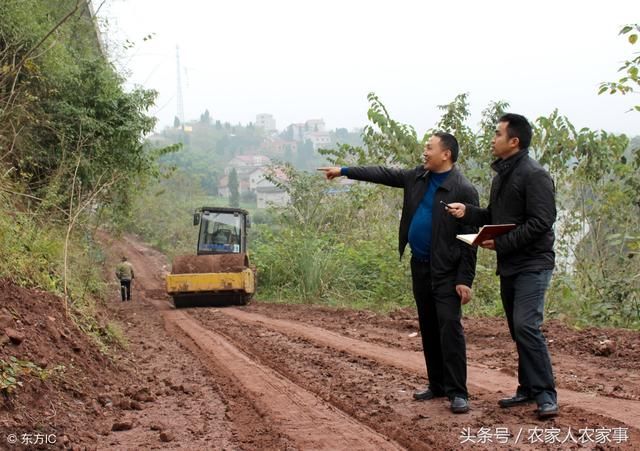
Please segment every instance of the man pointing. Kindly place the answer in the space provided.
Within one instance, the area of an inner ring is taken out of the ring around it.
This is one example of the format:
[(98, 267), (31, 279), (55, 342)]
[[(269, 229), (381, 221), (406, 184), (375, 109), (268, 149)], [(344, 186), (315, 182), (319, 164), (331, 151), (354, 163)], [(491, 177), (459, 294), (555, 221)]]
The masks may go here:
[(399, 251), (401, 257), (408, 242), (412, 251), (411, 264), (413, 292), (417, 308), (429, 384), (426, 389), (414, 393), (415, 400), (426, 400), (447, 396), (451, 402), (451, 409), (455, 414), (469, 411), (468, 395), (466, 383), (466, 349), (461, 317), (461, 305), (471, 300), (471, 287), (475, 274), (476, 250), (456, 239), (456, 234), (473, 233), (476, 228), (463, 225), (447, 213), (443, 204), (464, 198), (470, 205), (478, 205), (478, 193), (455, 166), (459, 151), (457, 140), (449, 133), (438, 132), (433, 134), (425, 146), (423, 154), (423, 165), (410, 169), (402, 169), (379, 166), (363, 167), (333, 167), (321, 168), (328, 180), (340, 176), (404, 189), (404, 198), (399, 230)]

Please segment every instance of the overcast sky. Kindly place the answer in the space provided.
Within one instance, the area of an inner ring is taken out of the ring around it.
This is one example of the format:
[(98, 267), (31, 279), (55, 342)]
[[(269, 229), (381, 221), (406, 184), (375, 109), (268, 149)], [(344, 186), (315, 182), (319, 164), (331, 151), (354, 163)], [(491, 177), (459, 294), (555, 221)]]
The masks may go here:
[[(313, 118), (323, 118), (329, 128), (365, 126), (368, 92), (376, 92), (394, 119), (414, 126), (420, 137), (439, 117), (438, 105), (450, 102), (458, 93), (469, 92), (475, 127), (481, 110), (492, 100), (507, 100), (512, 110), (532, 118), (549, 114), (556, 108), (578, 126), (640, 135), (640, 113), (626, 113), (630, 106), (640, 103), (640, 96), (597, 96), (598, 82), (617, 79), (616, 69), (637, 50), (617, 34), (622, 25), (640, 21), (640, 8), (636, 0), (539, 0), (529, 1), (461, 0), (423, 1), (333, 0), (312, 1), (292, 0), (180, 0), (106, 0), (97, 14), (106, 21), (107, 41), (117, 66), (127, 71), (129, 83), (159, 90), (157, 106), (150, 112), (159, 118), (159, 126), (171, 125), (177, 113), (176, 46), (180, 47), (182, 88), (186, 121), (196, 119), (208, 108), (213, 118), (246, 125), (259, 113), (273, 113), (278, 129)], [(121, 48), (126, 38), (136, 45), (127, 51)]]

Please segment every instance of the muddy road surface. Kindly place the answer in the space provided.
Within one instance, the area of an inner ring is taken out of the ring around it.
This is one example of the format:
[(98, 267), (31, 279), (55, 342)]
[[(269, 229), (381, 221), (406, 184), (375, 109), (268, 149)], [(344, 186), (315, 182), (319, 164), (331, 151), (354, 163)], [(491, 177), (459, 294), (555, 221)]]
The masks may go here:
[[(427, 384), (417, 321), (413, 309), (401, 309), (389, 315), (316, 306), (276, 304), (257, 301), (242, 307), (175, 309), (164, 293), (164, 276), (168, 270), (167, 258), (130, 236), (116, 240), (101, 234), (110, 267), (125, 253), (136, 269), (132, 303), (120, 303), (115, 285), (112, 308), (122, 323), (130, 344), (130, 361), (150, 396), (142, 409), (128, 409), (120, 420), (126, 427), (99, 435), (99, 448), (220, 449), (382, 450), (391, 449), (431, 450), (466, 449), (640, 449), (640, 335), (636, 332), (612, 329), (573, 330), (555, 321), (545, 325), (557, 380), (561, 416), (547, 421), (536, 420), (534, 404), (500, 410), (497, 399), (512, 394), (516, 386), (516, 355), (504, 319), (465, 319), (471, 412), (454, 416), (443, 399), (421, 402), (413, 401), (411, 393)], [(604, 340), (615, 343), (612, 348), (602, 348)]]

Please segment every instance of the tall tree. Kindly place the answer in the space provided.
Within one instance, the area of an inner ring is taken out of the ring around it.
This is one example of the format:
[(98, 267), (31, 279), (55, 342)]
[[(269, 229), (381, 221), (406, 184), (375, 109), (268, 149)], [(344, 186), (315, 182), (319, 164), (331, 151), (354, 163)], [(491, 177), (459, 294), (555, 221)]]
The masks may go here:
[(298, 149), (297, 154), (295, 160), (295, 164), (297, 168), (305, 170), (311, 169), (315, 155), (313, 143), (309, 140), (305, 140), (303, 143), (298, 145)]
[(0, 140), (1, 166), (11, 168), (9, 172), (21, 185), (22, 194), (43, 199), (41, 207), (59, 212), (61, 208), (68, 213), (86, 198), (86, 193), (96, 193), (91, 206), (120, 205), (126, 208), (133, 190), (157, 172), (156, 159), (165, 150), (151, 151), (143, 145), (140, 138), (153, 130), (156, 121), (146, 113), (154, 103), (156, 92), (137, 88), (125, 91), (124, 80), (104, 57), (95, 38), (95, 24), (84, 16), (77, 0), (59, 0), (48, 2), (29, 0), (1, 2), (0, 15)]
[(200, 115), (200, 122), (207, 125), (211, 123), (211, 117), (208, 109), (206, 109), (204, 113)]
[(232, 207), (239, 207), (239, 186), (238, 175), (236, 170), (237, 169), (233, 168), (229, 175), (229, 189), (230, 193), (229, 204)]

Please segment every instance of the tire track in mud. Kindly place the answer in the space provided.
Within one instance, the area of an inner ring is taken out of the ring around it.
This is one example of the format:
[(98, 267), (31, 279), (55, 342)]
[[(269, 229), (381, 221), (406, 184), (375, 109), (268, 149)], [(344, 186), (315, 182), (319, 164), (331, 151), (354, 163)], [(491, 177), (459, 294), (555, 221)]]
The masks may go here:
[[(419, 451), (468, 449), (487, 451), (496, 449), (529, 450), (555, 450), (566, 446), (527, 438), (546, 428), (559, 430), (565, 433), (585, 428), (622, 428), (629, 431), (629, 438), (614, 449), (638, 449), (632, 446), (640, 442), (640, 431), (629, 428), (623, 423), (576, 408), (566, 407), (560, 417), (542, 422), (535, 417), (534, 406), (529, 405), (508, 409), (498, 409), (495, 392), (471, 391), (471, 411), (463, 416), (450, 413), (448, 400), (441, 399), (425, 402), (415, 402), (410, 393), (424, 382), (424, 377), (367, 358), (319, 344), (292, 334), (285, 334), (255, 323), (248, 328), (247, 324), (224, 315), (224, 309), (197, 309), (188, 312), (206, 327), (222, 334), (236, 346), (255, 360), (271, 368), (384, 435), (393, 439), (408, 449)], [(511, 433), (509, 440), (501, 442), (464, 441), (465, 429), (490, 431), (499, 427)]]
[[(255, 324), (289, 335), (294, 335), (331, 348), (376, 361), (383, 364), (421, 375), (425, 374), (424, 359), (422, 353), (391, 348), (347, 337), (320, 327), (290, 321), (271, 318), (259, 314), (246, 312), (235, 308), (218, 310), (223, 314), (247, 324)], [(558, 396), (561, 407), (572, 406), (616, 420), (635, 428), (640, 428), (640, 402), (628, 400), (606, 398), (601, 396), (577, 392), (565, 389), (558, 389)], [(494, 370), (475, 364), (468, 364), (468, 375), (469, 385), (490, 392), (508, 390), (517, 385), (515, 378)]]
[(163, 288), (163, 277), (167, 267), (164, 263), (166, 257), (129, 236), (123, 236), (121, 240), (116, 241), (103, 234), (103, 239), (121, 255), (126, 255), (135, 267), (136, 277), (134, 295), (153, 305), (163, 318), (165, 329), (209, 370), (211, 380), (201, 383), (217, 385), (225, 395), (227, 406), (226, 418), (230, 420), (243, 449), (395, 449), (404, 449), (392, 440), (378, 433), (306, 390), (293, 383), (266, 366), (258, 364), (238, 350), (223, 337), (202, 327), (187, 313), (173, 309)]
[(310, 392), (280, 375), (276, 371), (253, 360), (220, 335), (204, 327), (186, 313), (174, 310), (165, 310), (163, 314), (167, 322), (176, 327), (192, 341), (201, 353), (200, 357), (212, 361), (214, 365), (228, 372), (230, 380), (241, 386), (245, 397), (251, 401), (260, 413), (269, 418), (270, 423), (297, 446), (302, 449), (333, 450), (339, 449), (360, 450), (370, 449), (389, 450), (401, 450), (401, 446), (378, 433), (322, 400)]
[[(483, 413), (482, 402), (474, 403), (474, 408), (468, 415), (452, 417), (447, 400), (441, 399), (430, 402), (415, 402), (411, 397), (411, 392), (420, 382), (420, 378), (393, 367), (384, 367), (378, 362), (322, 346), (294, 336), (282, 334), (264, 327), (249, 327), (244, 323), (227, 317), (218, 309), (198, 309), (189, 312), (208, 329), (212, 329), (221, 334), (253, 359), (271, 368), (288, 379), (310, 391), (320, 398), (383, 435), (392, 439), (407, 449), (418, 451), (445, 450), (458, 449), (453, 445), (459, 442), (458, 434), (468, 422), (477, 423)], [(488, 451), (496, 448), (476, 445), (473, 450)]]
[[(337, 413), (378, 436), (387, 447), (404, 446), (409, 449), (459, 449), (461, 445), (459, 433), (465, 426), (476, 430), (488, 426), (506, 426), (512, 431), (543, 426), (556, 426), (566, 433), (567, 428), (622, 426), (611, 422), (616, 418), (625, 425), (630, 425), (630, 440), (618, 448), (633, 449), (640, 439), (635, 402), (629, 410), (617, 400), (604, 397), (604, 401), (616, 404), (617, 417), (608, 411), (599, 415), (603, 398), (587, 394), (572, 406), (567, 405), (566, 390), (560, 390), (563, 413), (557, 420), (544, 423), (534, 420), (533, 407), (497, 409), (495, 392), (501, 389), (508, 391), (516, 385), (513, 376), (476, 365), (469, 365), (469, 379), (475, 388), (482, 388), (472, 394), (472, 410), (469, 415), (451, 416), (446, 402), (417, 403), (411, 400), (410, 391), (424, 380), (425, 372), (422, 354), (395, 348), (393, 343), (375, 345), (364, 339), (350, 338), (317, 326), (311, 326), (313, 333), (309, 336), (309, 326), (293, 317), (287, 321), (249, 313), (242, 309), (206, 309), (183, 311), (173, 311), (163, 290), (162, 273), (166, 271), (166, 257), (128, 237), (122, 245), (140, 269), (140, 287), (148, 299), (165, 316), (165, 324), (171, 335), (208, 367), (211, 379), (201, 381), (206, 384), (217, 384), (224, 394), (228, 418), (244, 449), (316, 449), (316, 445), (300, 444), (295, 434), (304, 435), (304, 431), (291, 429), (287, 423), (279, 421), (270, 398), (279, 393), (269, 384), (257, 385), (251, 390), (238, 378), (239, 374), (254, 372), (256, 378), (261, 374), (252, 367), (229, 369), (227, 361), (240, 360), (237, 356), (221, 361), (203, 349), (197, 338), (212, 333), (223, 339), (244, 356), (279, 379), (298, 387), (303, 387), (315, 401), (314, 409), (323, 402), (327, 411)], [(516, 443), (510, 440), (509, 449), (557, 449), (557, 445)], [(199, 327), (188, 335), (173, 317), (177, 312)], [(325, 428), (325, 437), (333, 440), (326, 448), (337, 449), (335, 434)], [(359, 448), (374, 449), (381, 447), (368, 440)], [(482, 445), (475, 443), (472, 449), (495, 449), (498, 445)], [(234, 312), (253, 316), (251, 322), (245, 318), (232, 318)], [(252, 324), (257, 333), (248, 333), (247, 324)], [(322, 425), (325, 420), (319, 417), (313, 426)], [(204, 321), (210, 314), (214, 315), (213, 321)], [(274, 407), (279, 411), (288, 407)]]
[[(250, 451), (277, 450), (293, 451), (297, 449), (288, 438), (272, 427), (268, 418), (259, 413), (241, 391), (231, 382), (230, 376), (205, 359), (197, 346), (173, 324), (165, 320), (164, 313), (173, 309), (163, 287), (163, 274), (166, 270), (166, 257), (157, 251), (142, 245), (134, 238), (126, 236), (116, 240), (106, 233), (99, 231), (99, 238), (112, 257), (104, 270), (108, 278), (112, 278), (112, 269), (123, 254), (134, 264), (136, 279), (133, 291), (134, 302), (121, 305), (127, 309), (121, 320), (127, 324), (126, 329), (136, 329), (131, 335), (138, 346), (147, 350), (137, 355), (143, 359), (139, 364), (148, 367), (164, 381), (160, 389), (169, 392), (170, 398), (164, 395), (154, 404), (155, 414), (150, 407), (140, 411), (128, 411), (126, 418), (131, 420), (134, 427), (128, 431), (111, 432), (98, 449), (218, 449)], [(176, 435), (170, 443), (161, 443), (157, 431), (148, 431), (151, 424), (156, 428), (160, 425), (173, 426)], [(120, 306), (118, 288), (114, 286), (114, 298)], [(135, 322), (128, 320), (130, 315), (138, 318)]]

